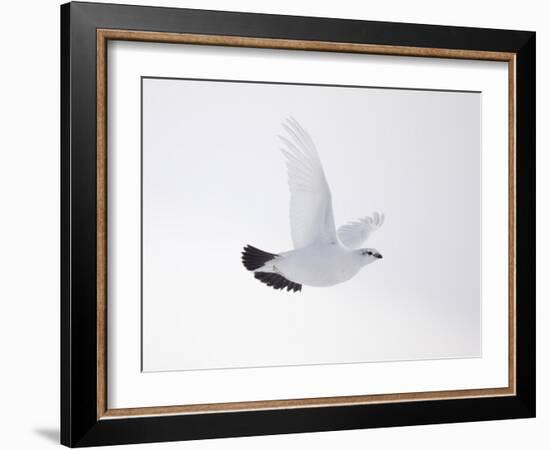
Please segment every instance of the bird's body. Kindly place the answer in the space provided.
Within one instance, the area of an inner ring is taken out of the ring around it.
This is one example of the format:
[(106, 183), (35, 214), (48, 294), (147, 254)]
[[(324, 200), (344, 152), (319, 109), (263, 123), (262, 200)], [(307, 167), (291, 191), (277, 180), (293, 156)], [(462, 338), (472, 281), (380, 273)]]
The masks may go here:
[(246, 246), (242, 254), (242, 261), (247, 269), (254, 272), (255, 277), (264, 283), (277, 289), (300, 291), (303, 285), (322, 287), (332, 286), (352, 279), (365, 266), (383, 257), (377, 250), (368, 248), (359, 248), (372, 232), (382, 225), (385, 216), (377, 213), (347, 224), (336, 230), (333, 216), (331, 195), (316, 148), (309, 134), (293, 119), (289, 119), (284, 127), (292, 140), (280, 136), (287, 149), (281, 150), (286, 157), (291, 196), (290, 211), (291, 227), (294, 249), (276, 254), (263, 251), (251, 246)]
[(258, 271), (275, 272), (292, 281), (299, 284), (320, 287), (331, 286), (348, 280), (357, 274), (363, 265), (361, 257), (338, 243), (330, 244), (314, 244), (307, 247), (284, 252), (258, 269)]

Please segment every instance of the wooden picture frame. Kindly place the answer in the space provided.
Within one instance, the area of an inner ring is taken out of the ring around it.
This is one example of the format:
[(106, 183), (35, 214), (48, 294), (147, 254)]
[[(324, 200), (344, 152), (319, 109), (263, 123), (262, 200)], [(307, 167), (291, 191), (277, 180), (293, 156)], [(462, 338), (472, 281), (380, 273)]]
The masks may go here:
[[(61, 442), (69, 447), (350, 429), (392, 426), (535, 417), (535, 33), (530, 32), (224, 12), (72, 2), (61, 6), (61, 275)], [(509, 192), (509, 259), (508, 386), (498, 388), (291, 399), (113, 409), (107, 403), (107, 220), (107, 54), (107, 42), (111, 40), (188, 44), (364, 54), (500, 61), (507, 62), (509, 77)]]

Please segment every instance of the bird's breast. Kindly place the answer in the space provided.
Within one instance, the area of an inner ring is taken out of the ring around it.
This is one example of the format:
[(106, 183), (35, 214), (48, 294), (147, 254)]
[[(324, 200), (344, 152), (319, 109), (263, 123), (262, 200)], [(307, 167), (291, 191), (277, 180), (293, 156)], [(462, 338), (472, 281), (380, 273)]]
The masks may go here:
[(333, 246), (324, 247), (300, 249), (285, 253), (283, 257), (277, 262), (277, 268), (291, 281), (305, 285), (322, 287), (325, 286), (330, 286), (344, 282), (356, 275), (360, 268), (351, 254)]

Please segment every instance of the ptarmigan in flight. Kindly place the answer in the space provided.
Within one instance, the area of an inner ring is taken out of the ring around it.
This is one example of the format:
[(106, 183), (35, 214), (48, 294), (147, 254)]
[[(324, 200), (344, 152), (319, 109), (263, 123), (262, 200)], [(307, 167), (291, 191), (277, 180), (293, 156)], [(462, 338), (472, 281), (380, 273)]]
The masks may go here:
[(375, 248), (360, 248), (361, 244), (377, 229), (383, 224), (384, 215), (376, 212), (371, 216), (362, 218), (342, 226), (336, 231), (333, 214), (331, 194), (315, 144), (310, 136), (295, 119), (290, 118), (283, 125), (289, 137), (279, 136), (285, 147), (282, 151), (286, 159), (289, 186), (291, 195), (290, 206), (291, 233), (294, 246), (294, 250), (274, 254), (263, 251), (249, 245), (245, 247), (242, 253), (242, 261), (246, 269), (254, 272), (255, 278), (275, 289), (284, 289), (301, 292), (302, 285), (321, 287), (331, 286), (347, 281), (353, 277), (365, 266), (383, 257)]

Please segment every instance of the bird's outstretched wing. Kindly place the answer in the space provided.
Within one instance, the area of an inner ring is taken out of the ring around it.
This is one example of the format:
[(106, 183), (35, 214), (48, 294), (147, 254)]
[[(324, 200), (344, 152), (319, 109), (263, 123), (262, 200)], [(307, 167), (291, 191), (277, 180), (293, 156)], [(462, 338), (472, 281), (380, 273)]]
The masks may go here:
[(283, 125), (289, 137), (279, 136), (285, 146), (282, 150), (285, 157), (288, 171), (288, 181), (291, 194), (290, 209), (291, 234), (295, 248), (301, 248), (316, 243), (330, 243), (336, 241), (336, 232), (333, 215), (331, 195), (325, 176), (322, 165), (314, 143), (310, 136), (295, 119), (289, 117)]
[(383, 224), (384, 220), (384, 215), (375, 211), (372, 216), (368, 216), (348, 223), (342, 226), (338, 230), (338, 236), (343, 245), (352, 249), (360, 248), (363, 242), (367, 240), (371, 234)]

